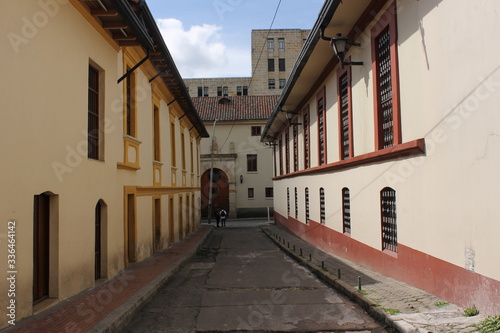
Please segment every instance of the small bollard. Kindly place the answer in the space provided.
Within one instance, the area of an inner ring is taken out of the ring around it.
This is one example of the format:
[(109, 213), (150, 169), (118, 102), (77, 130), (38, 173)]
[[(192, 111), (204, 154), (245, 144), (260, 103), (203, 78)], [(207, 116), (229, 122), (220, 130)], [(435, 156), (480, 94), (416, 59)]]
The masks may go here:
[(309, 254), (309, 261), (312, 261), (312, 256), (313, 255)]
[(290, 248), (290, 245), (288, 241), (287, 244), (287, 248)]
[(303, 254), (302, 247), (300, 250), (300, 256), (304, 255)]
[(325, 267), (324, 264), (324, 261), (322, 261), (321, 264), (322, 269), (326, 268)]
[(293, 246), (293, 250), (295, 253), (296, 248), (294, 244)]
[(361, 278), (359, 275), (358, 277), (358, 290), (362, 290), (361, 282)]
[(339, 267), (338, 272), (338, 279), (341, 279), (341, 270)]

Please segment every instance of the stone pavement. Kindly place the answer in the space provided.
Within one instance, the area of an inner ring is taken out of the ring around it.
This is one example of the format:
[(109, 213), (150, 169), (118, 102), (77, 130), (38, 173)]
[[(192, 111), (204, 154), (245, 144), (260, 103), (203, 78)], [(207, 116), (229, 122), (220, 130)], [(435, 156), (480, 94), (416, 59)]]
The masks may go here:
[(202, 225), (197, 231), (186, 238), (154, 256), (141, 262), (132, 265), (117, 276), (96, 287), (83, 292), (48, 309), (38, 314), (25, 319), (0, 332), (30, 333), (35, 332), (50, 333), (109, 332), (117, 332), (132, 319), (135, 313), (139, 311), (141, 307), (153, 297), (161, 286), (179, 269), (182, 264), (194, 255), (212, 229), (212, 226)]
[[(413, 333), (462, 333), (477, 332), (473, 325), (479, 324), (486, 316), (463, 317), (463, 309), (424, 291), (375, 272), (362, 266), (320, 250), (282, 228), (272, 224), (261, 225), (262, 230), (286, 252), (333, 286), (364, 307), (367, 312), (380, 321), (384, 322), (398, 332)], [(361, 280), (361, 292), (357, 289)]]

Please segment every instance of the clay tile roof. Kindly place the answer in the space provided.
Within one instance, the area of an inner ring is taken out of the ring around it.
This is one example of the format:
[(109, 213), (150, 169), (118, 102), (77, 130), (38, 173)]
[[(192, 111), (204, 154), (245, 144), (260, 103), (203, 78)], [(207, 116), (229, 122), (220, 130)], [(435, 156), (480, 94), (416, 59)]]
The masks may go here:
[(269, 118), (280, 96), (278, 95), (274, 96), (236, 96), (214, 97), (192, 97), (193, 103), (203, 121), (217, 120), (222, 121), (247, 120), (264, 120)]

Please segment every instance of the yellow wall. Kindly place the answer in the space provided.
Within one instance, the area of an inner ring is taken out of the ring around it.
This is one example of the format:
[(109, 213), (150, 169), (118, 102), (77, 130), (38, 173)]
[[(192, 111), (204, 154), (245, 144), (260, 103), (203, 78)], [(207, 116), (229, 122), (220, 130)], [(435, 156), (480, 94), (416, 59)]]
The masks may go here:
[[(172, 195), (178, 205), (180, 196), (190, 195), (190, 205), (197, 206), (199, 199), (199, 170), (191, 170), (190, 151), (186, 152), (186, 182), (182, 181), (183, 170), (179, 167), (175, 181), (171, 179), (170, 148), (170, 117), (175, 119), (177, 141), (180, 148), (180, 129), (184, 129), (187, 150), (198, 135), (186, 119), (177, 120), (183, 113), (178, 104), (166, 105), (173, 99), (158, 77), (153, 83), (157, 86), (156, 101), (160, 108), (161, 164), (155, 164), (162, 182), (153, 181), (153, 96), (150, 82), (152, 67), (148, 62), (135, 72), (137, 84), (137, 121), (138, 169), (123, 168), (124, 158), (123, 83), (117, 84), (117, 80), (124, 72), (124, 59), (135, 64), (142, 51), (117, 50), (116, 44), (110, 43), (68, 2), (53, 1), (48, 8), (40, 2), (1, 1), (0, 6), (0, 26), (8, 38), (1, 38), (3, 80), (0, 81), (2, 122), (0, 133), (3, 161), (0, 165), (1, 184), (0, 197), (0, 214), (4, 227), (10, 219), (16, 222), (16, 321), (30, 315), (36, 310), (58, 302), (95, 285), (94, 276), (94, 236), (95, 206), (100, 199), (105, 203), (104, 244), (105, 278), (111, 278), (126, 267), (125, 240), (125, 190), (136, 193), (137, 260), (143, 260), (153, 254), (153, 198), (161, 198), (161, 223), (163, 248), (169, 246), (168, 196)], [(49, 295), (51, 299), (33, 308), (32, 303), (33, 261), (33, 204), (34, 196), (48, 191), (53, 195), (51, 217), (51, 271)], [(100, 68), (104, 77), (102, 93), (105, 125), (103, 161), (87, 159), (87, 132), (88, 68), (90, 63)], [(0, 230), (0, 270), (8, 272), (6, 230)], [(199, 213), (191, 207), (190, 221), (196, 227), (199, 223)], [(7, 295), (6, 284), (0, 284), (0, 295)], [(9, 300), (1, 296), (0, 307), (5, 308)], [(7, 326), (7, 317), (1, 316), (0, 327)], [(199, 155), (195, 153), (193, 165), (197, 166)], [(178, 160), (181, 161), (181, 149), (177, 148)], [(186, 213), (182, 223), (187, 224), (188, 218)], [(194, 145), (195, 151), (199, 143), (199, 138)], [(179, 231), (177, 220), (175, 232)], [(175, 240), (183, 238), (177, 234)]]

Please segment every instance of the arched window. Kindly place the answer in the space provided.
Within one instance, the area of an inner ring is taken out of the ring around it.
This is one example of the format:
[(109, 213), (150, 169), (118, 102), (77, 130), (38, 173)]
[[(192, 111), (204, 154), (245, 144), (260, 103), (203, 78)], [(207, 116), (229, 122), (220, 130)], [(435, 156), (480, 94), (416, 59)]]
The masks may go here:
[(380, 191), (381, 213), (382, 235), (382, 250), (389, 250), (397, 253), (397, 227), (396, 204), (396, 191), (390, 187), (386, 187)]

